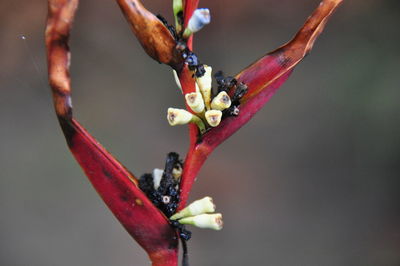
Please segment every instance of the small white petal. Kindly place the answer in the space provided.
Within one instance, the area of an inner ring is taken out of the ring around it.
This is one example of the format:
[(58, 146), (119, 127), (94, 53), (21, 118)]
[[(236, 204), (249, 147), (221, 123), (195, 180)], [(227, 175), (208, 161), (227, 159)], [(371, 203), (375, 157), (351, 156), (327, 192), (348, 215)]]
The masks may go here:
[(176, 71), (174, 70), (173, 69), (173, 73), (175, 81), (178, 87), (182, 93), (183, 93), (181, 84), (178, 76)]
[(157, 190), (159, 188), (162, 177), (164, 171), (161, 169), (155, 168), (153, 171), (153, 177), (154, 189)]

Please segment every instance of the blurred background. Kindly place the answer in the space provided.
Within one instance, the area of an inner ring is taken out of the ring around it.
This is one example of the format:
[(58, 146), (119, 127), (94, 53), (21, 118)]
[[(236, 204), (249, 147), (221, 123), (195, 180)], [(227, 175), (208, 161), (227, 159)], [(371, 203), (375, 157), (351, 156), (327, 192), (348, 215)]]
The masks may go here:
[[(191, 195), (192, 200), (208, 195), (214, 197), (218, 210), (224, 214), (225, 228), (219, 232), (193, 229), (193, 237), (189, 244), (191, 266), (208, 265), (334, 266), (339, 265), (366, 266), (400, 266), (400, 130), (399, 49), (400, 1), (346, 0), (329, 22), (325, 31), (316, 43), (313, 51), (297, 68), (289, 80), (255, 118), (217, 149), (209, 159), (200, 173)], [(47, 6), (46, 1), (0, 0), (0, 265), (8, 266), (21, 265), (43, 266), (54, 265), (148, 265), (146, 254), (129, 236), (100, 199), (69, 152), (56, 119), (46, 78), (45, 48), (43, 39)], [(81, 1), (71, 37), (73, 101), (75, 116), (101, 143), (138, 176), (157, 167), (163, 167), (166, 154), (173, 150), (184, 156), (188, 144), (186, 127), (170, 127), (166, 120), (167, 107), (183, 107), (183, 99), (174, 82), (170, 68), (152, 60), (145, 54), (130, 30), (115, 1)], [(266, 0), (262, 1), (202, 0), (199, 7), (210, 7), (212, 14), (212, 23), (196, 35), (195, 50), (203, 62), (232, 76), (267, 52), (288, 41), (318, 4), (320, 0)], [(161, 13), (172, 23), (171, 1), (148, 0), (143, 2), (153, 13)]]

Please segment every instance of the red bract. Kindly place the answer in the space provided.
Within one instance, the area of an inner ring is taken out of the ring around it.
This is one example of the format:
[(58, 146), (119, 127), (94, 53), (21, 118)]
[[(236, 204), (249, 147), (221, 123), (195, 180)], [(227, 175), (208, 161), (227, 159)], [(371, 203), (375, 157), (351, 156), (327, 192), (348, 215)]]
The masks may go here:
[[(178, 251), (178, 235), (175, 228), (171, 226), (169, 219), (159, 210), (138, 186), (138, 180), (94, 139), (73, 117), (70, 97), (71, 93), (69, 73), (69, 62), (70, 58), (68, 40), (78, 0), (49, 0), (49, 11), (46, 32), (46, 42), (48, 62), (49, 81), (52, 89), (55, 110), (69, 147), (74, 156), (103, 200), (132, 237), (139, 243), (148, 254), (154, 265), (177, 265)], [(185, 206), (194, 180), (208, 156), (216, 147), (251, 119), (263, 106), (290, 75), (293, 69), (311, 49), (315, 40), (322, 31), (329, 17), (343, 0), (323, 0), (292, 41), (260, 59), (234, 77), (248, 86), (248, 91), (240, 101), (240, 115), (225, 117), (217, 127), (210, 129), (202, 136), (194, 124), (189, 124), (189, 133), (190, 143), (188, 153), (183, 166), (183, 171), (180, 187), (180, 197), (179, 210)], [(195, 91), (195, 82), (193, 75), (182, 55), (182, 46), (159, 19), (143, 7), (139, 0), (117, 0), (134, 33), (149, 56), (158, 61), (169, 65), (177, 71), (184, 94)], [(198, 4), (198, 0), (183, 2), (183, 19), (185, 27)], [(192, 35), (184, 41), (187, 49), (192, 50)]]
[(310, 51), (316, 39), (322, 31), (328, 19), (333, 12), (343, 0), (326, 0), (321, 2), (319, 6), (309, 18), (304, 25), (296, 35), (292, 41), (265, 56), (245, 69), (236, 76), (237, 80), (246, 84), (249, 90), (241, 100), (240, 115), (236, 117), (230, 117), (222, 121), (220, 125), (206, 133), (201, 142), (198, 141), (192, 125), (190, 137), (191, 143), (187, 159), (185, 160), (184, 171), (181, 186), (181, 199), (180, 208), (183, 208), (186, 203), (189, 193), (199, 170), (209, 154), (222, 142), (242, 126), (249, 121), (254, 114), (266, 103), (289, 76), (294, 68)]

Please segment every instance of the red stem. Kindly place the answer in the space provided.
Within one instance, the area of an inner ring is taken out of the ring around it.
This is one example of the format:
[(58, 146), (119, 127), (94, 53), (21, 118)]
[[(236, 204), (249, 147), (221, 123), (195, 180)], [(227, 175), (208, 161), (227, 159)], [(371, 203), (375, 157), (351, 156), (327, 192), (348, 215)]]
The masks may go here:
[(186, 27), (188, 23), (188, 22), (191, 17), (193, 13), (197, 8), (198, 6), (199, 0), (185, 0), (184, 7), (184, 27)]
[(213, 147), (209, 147), (206, 143), (203, 144), (195, 144), (190, 146), (183, 168), (182, 180), (180, 186), (180, 203), (178, 209), (179, 210), (185, 207), (190, 192), (196, 178), (202, 166), (206, 160), (209, 154), (213, 151)]
[[(193, 124), (189, 124), (189, 136), (190, 142), (188, 152), (185, 161), (183, 169), (182, 180), (182, 184), (188, 181), (191, 184), (184, 186), (189, 188), (187, 189), (183, 189), (181, 184), (181, 197), (183, 196), (185, 200), (184, 202), (180, 201), (179, 209), (182, 209), (185, 205), (195, 178), (201, 167), (205, 161), (207, 157), (207, 152), (203, 149), (196, 149), (196, 144), (199, 132), (197, 126)], [(182, 88), (184, 96), (186, 93), (195, 92), (195, 81), (192, 76), (192, 72), (189, 70), (187, 65), (184, 65), (183, 70), (179, 73), (179, 77)], [(184, 5), (184, 26), (186, 27), (188, 22), (194, 11), (198, 7), (199, 0), (185, 0)], [(193, 50), (193, 34), (187, 41), (187, 47), (191, 50)], [(187, 110), (191, 111), (191, 109), (186, 105)]]

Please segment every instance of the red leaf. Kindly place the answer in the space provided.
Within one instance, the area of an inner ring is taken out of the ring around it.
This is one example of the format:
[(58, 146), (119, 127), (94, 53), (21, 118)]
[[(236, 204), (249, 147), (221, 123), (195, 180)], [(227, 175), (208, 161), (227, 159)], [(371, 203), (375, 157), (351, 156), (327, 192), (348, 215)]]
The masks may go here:
[(234, 133), (252, 118), (272, 96), (281, 85), (285, 82), (292, 72), (293, 68), (307, 55), (312, 48), (314, 42), (323, 30), (328, 19), (334, 11), (343, 0), (323, 0), (296, 35), (292, 41), (265, 56), (248, 67), (236, 76), (237, 81), (245, 83), (248, 87), (248, 91), (241, 101), (239, 116), (225, 118), (218, 127), (212, 129), (204, 135), (200, 141), (191, 146), (184, 165), (184, 171), (181, 183), (181, 196), (180, 209), (185, 206), (189, 192), (200, 169), (207, 157), (217, 146)]
[(71, 122), (67, 122), (60, 120), (69, 148), (89, 179), (92, 184), (105, 203), (129, 233), (146, 251), (152, 259), (160, 258), (165, 264), (170, 260), (176, 262), (178, 239), (175, 231), (170, 225), (167, 218), (156, 208), (142, 191), (138, 187), (136, 178), (95, 140), (74, 118)]
[(74, 156), (85, 172), (91, 182), (104, 201), (117, 218), (130, 234), (147, 252), (154, 265), (172, 266), (177, 265), (178, 239), (175, 229), (171, 227), (168, 220), (150, 201), (138, 187), (135, 177), (97, 142), (77, 121), (72, 118), (71, 91), (69, 73), (69, 66), (70, 56), (68, 42), (71, 27), (78, 4), (78, 0), (49, 0), (49, 11), (46, 30), (46, 43), (48, 62), (49, 81), (52, 88), (55, 109), (70, 149)]

